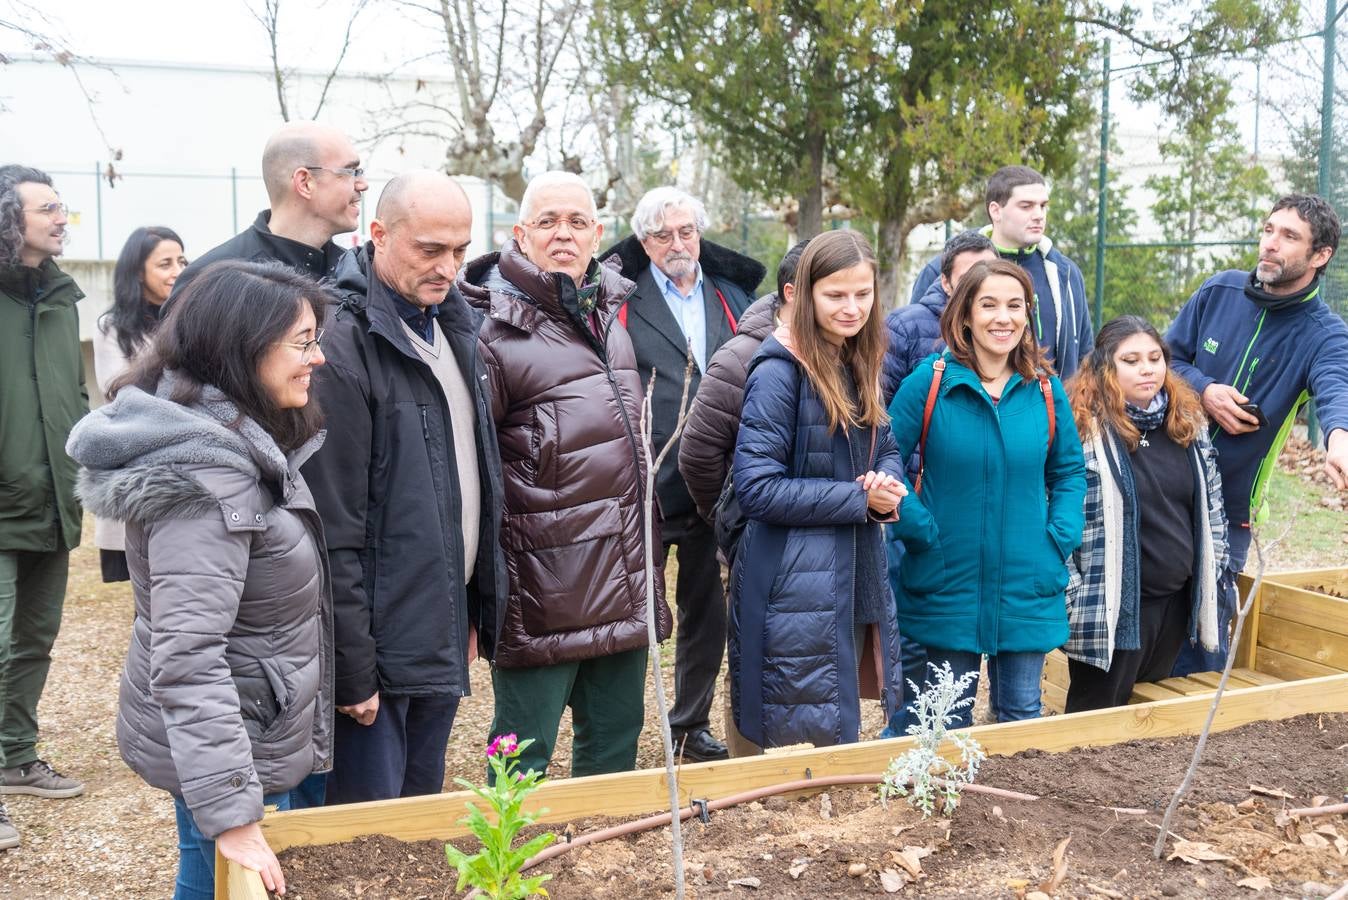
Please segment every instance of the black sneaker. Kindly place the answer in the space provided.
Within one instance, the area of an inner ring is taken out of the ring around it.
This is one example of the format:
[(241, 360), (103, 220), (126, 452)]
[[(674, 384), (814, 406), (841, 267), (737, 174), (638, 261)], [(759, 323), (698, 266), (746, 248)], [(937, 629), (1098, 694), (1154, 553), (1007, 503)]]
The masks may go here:
[(79, 781), (56, 772), (49, 764), (42, 760), (38, 760), (17, 767), (0, 769), (0, 795), (11, 794), (22, 794), (51, 799), (63, 799), (77, 796), (85, 792), (85, 785)]
[(6, 850), (19, 846), (20, 842), (19, 833), (9, 817), (4, 803), (0, 801), (0, 850)]

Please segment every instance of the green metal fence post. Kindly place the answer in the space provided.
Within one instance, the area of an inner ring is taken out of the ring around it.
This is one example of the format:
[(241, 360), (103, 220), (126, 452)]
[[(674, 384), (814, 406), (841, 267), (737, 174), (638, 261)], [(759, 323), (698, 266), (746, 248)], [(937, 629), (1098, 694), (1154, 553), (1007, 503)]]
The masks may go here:
[[(1332, 152), (1335, 48), (1335, 38), (1337, 17), (1336, 0), (1326, 0), (1325, 21), (1323, 33), (1323, 68), (1320, 146), (1319, 150), (1317, 191), (1323, 197), (1328, 198), (1330, 194), (1330, 164)], [(1313, 446), (1319, 442), (1318, 425), (1314, 400), (1308, 409), (1308, 440)], [(1322, 300), (1329, 302), (1332, 298), (1322, 295)]]
[(95, 164), (94, 174), (96, 187), (96, 231), (98, 256), (100, 260), (104, 258), (103, 225), (102, 180), (102, 166), (101, 161)]
[(1095, 327), (1099, 328), (1103, 323), (1105, 273), (1107, 192), (1109, 133), (1110, 42), (1106, 40), (1104, 46), (1104, 56), (1102, 70), (1101, 123), (1101, 137), (1098, 173), (1098, 198), (1095, 265)]

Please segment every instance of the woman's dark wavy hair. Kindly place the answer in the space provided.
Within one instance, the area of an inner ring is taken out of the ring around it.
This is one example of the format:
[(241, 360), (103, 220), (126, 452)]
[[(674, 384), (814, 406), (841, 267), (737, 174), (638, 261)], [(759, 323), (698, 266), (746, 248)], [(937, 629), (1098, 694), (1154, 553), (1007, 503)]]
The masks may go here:
[(279, 342), (285, 340), (306, 302), (313, 311), (317, 328), (322, 326), (327, 305), (333, 300), (327, 290), (309, 277), (279, 263), (230, 260), (208, 265), (169, 305), (165, 317), (138, 362), (111, 385), (110, 396), (129, 384), (153, 394), (166, 371), (173, 370), (179, 381), (169, 399), (187, 406), (199, 400), (203, 387), (210, 384), (225, 394), (237, 407), (241, 416), (251, 418), (269, 433), (284, 452), (295, 450), (321, 430), (322, 416), (314, 399), (300, 409), (280, 409), (265, 389), (258, 371), (264, 356)]
[(131, 359), (159, 323), (159, 317), (144, 295), (144, 272), (146, 261), (159, 244), (165, 240), (172, 241), (183, 247), (183, 241), (176, 232), (164, 226), (148, 226), (135, 229), (128, 238), (118, 258), (114, 272), (113, 306), (99, 318), (98, 326), (107, 335), (109, 326), (115, 329), (118, 345), (125, 357)]
[(1123, 391), (1118, 382), (1114, 357), (1123, 341), (1141, 333), (1152, 339), (1162, 351), (1166, 372), (1162, 387), (1168, 394), (1168, 405), (1164, 420), (1165, 431), (1176, 443), (1186, 447), (1201, 436), (1208, 423), (1199, 396), (1171, 366), (1171, 350), (1155, 327), (1139, 316), (1125, 315), (1112, 320), (1100, 329), (1092, 352), (1065, 386), (1081, 439), (1089, 440), (1107, 426), (1117, 434), (1131, 452), (1137, 449), (1142, 434), (1126, 413)]
[(52, 186), (52, 180), (49, 175), (37, 169), (15, 164), (0, 166), (0, 266), (17, 266), (20, 261), (20, 255), (24, 242), (24, 217), (21, 200), (17, 188), (20, 183), (34, 183)]

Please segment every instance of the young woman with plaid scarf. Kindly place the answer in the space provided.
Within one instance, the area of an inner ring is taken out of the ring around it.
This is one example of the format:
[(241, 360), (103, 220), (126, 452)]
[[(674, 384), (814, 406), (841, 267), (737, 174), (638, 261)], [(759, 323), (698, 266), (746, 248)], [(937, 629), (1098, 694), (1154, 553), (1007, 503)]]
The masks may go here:
[(1071, 679), (1065, 710), (1071, 712), (1126, 704), (1136, 682), (1167, 678), (1186, 638), (1214, 650), (1217, 644), (1217, 581), (1226, 565), (1227, 546), (1220, 477), (1206, 431), (1208, 424), (1197, 394), (1169, 367), (1170, 352), (1155, 328), (1137, 316), (1121, 316), (1102, 327), (1092, 353), (1067, 388), (1086, 459), (1087, 488), (1083, 545), (1069, 558), (1068, 611), (1071, 634), (1066, 645)]

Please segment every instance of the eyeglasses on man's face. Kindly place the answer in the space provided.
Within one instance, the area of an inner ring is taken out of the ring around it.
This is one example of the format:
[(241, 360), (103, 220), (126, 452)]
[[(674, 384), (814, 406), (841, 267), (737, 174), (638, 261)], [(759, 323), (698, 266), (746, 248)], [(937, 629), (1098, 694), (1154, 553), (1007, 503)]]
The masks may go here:
[(283, 341), (278, 343), (297, 349), (301, 351), (301, 364), (308, 364), (313, 358), (319, 347), (324, 334), (324, 329), (318, 329), (311, 340), (303, 342), (299, 342)]
[(53, 218), (60, 217), (68, 217), (69, 209), (65, 203), (58, 201), (54, 201), (35, 207), (21, 210), (26, 213), (41, 213)]
[(554, 231), (564, 223), (574, 232), (586, 232), (595, 226), (595, 220), (579, 214), (563, 217), (545, 215), (539, 217), (532, 222), (526, 222), (525, 225), (547, 232)]
[(310, 171), (326, 171), (331, 173), (340, 177), (349, 177), (353, 179), (358, 179), (363, 178), (365, 171), (362, 167), (327, 167), (312, 165), (307, 165), (302, 167)]
[(663, 230), (651, 233), (647, 237), (662, 246), (670, 246), (676, 234), (683, 243), (688, 243), (698, 237), (699, 232), (696, 226), (689, 224), (674, 231), (668, 230)]

